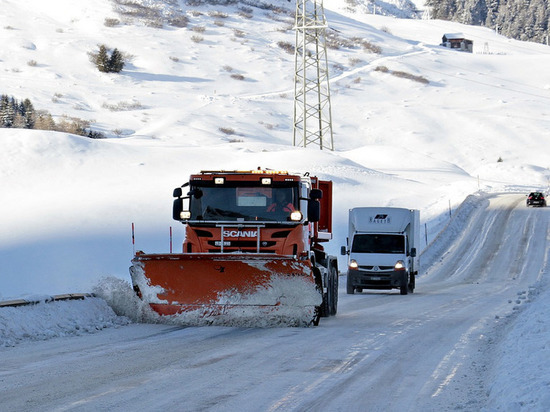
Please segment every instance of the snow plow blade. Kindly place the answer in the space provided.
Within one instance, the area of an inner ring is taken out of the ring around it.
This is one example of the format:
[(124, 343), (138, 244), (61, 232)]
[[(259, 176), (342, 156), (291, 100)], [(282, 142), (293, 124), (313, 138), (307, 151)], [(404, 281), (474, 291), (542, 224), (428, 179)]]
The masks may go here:
[(309, 262), (301, 262), (292, 257), (263, 254), (248, 255), (238, 254), (145, 254), (139, 251), (134, 258), (130, 269), (133, 286), (138, 295), (165, 321), (189, 325), (272, 326), (278, 325), (305, 326), (318, 323), (318, 307), (322, 301), (322, 296), (316, 285), (314, 276)]

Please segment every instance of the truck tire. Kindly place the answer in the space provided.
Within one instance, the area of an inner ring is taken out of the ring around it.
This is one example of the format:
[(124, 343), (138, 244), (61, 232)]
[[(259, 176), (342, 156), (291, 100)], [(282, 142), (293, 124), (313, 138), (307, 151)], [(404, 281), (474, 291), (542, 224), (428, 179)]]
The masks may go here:
[(330, 272), (331, 278), (330, 287), (332, 290), (332, 298), (330, 304), (330, 315), (334, 317), (337, 313), (338, 297), (338, 286), (339, 280), (337, 271), (335, 267), (331, 265)]
[(327, 293), (323, 294), (323, 297), (321, 305), (319, 308), (320, 317), (329, 317), (330, 315), (329, 295), (328, 291)]
[(312, 325), (314, 326), (318, 326), (320, 321), (320, 307), (318, 306), (316, 307), (315, 308), (315, 312), (314, 317), (311, 322)]
[[(318, 267), (314, 266), (313, 269), (314, 276), (315, 278), (316, 286), (322, 297), (322, 301), (321, 305), (317, 307), (318, 309), (317, 313), (319, 317), (326, 317), (330, 316), (330, 309), (328, 299), (328, 293), (324, 293), (323, 280), (323, 276), (321, 272)], [(327, 275), (327, 282), (328, 280), (328, 273)], [(328, 292), (328, 286), (327, 289)]]

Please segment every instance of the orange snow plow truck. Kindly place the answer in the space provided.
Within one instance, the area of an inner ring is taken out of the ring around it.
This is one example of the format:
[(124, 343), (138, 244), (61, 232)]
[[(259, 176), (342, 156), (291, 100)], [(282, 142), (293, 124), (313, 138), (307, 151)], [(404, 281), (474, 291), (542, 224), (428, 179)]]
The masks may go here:
[(188, 182), (174, 190), (173, 218), (186, 226), (182, 253), (156, 254), (136, 253), (130, 269), (134, 290), (157, 314), (189, 324), (256, 325), (273, 325), (273, 323), (297, 326), (318, 325), (319, 318), (337, 314), (338, 278), (337, 258), (325, 253), (322, 243), (331, 239), (332, 211), (332, 182), (320, 180), (308, 174), (304, 176), (277, 171), (259, 169), (250, 171), (202, 171), (191, 176)]

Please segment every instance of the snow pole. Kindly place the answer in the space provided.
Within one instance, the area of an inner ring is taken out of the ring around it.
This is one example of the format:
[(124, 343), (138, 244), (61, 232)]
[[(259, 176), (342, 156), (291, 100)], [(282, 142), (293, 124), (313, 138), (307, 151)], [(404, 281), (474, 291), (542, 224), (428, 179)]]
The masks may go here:
[(170, 253), (172, 253), (173, 252), (172, 243), (173, 245), (172, 240), (172, 228), (170, 225), (170, 231), (169, 229), (170, 237)]
[(135, 257), (135, 226), (133, 221), (132, 223), (132, 244), (133, 254)]

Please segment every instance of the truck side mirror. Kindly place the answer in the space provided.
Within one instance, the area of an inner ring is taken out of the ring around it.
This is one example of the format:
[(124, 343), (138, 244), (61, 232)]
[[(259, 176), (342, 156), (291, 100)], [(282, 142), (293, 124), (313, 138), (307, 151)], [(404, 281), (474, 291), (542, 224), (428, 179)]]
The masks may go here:
[(417, 253), (416, 248), (411, 248), (410, 256), (414, 258), (415, 256), (416, 258)]
[(320, 219), (320, 203), (316, 200), (309, 200), (308, 203), (308, 221), (311, 222), (318, 222)]
[(178, 221), (182, 221), (181, 214), (182, 210), (183, 212), (183, 199), (179, 197), (175, 199), (174, 198), (173, 207), (173, 219)]
[(322, 190), (318, 189), (311, 189), (310, 194), (310, 199), (315, 200), (321, 199), (323, 195), (323, 194)]
[(174, 189), (173, 193), (173, 197), (176, 198), (181, 197), (183, 196), (183, 192), (182, 188), (185, 187), (189, 186), (189, 182), (187, 182), (181, 186)]
[(341, 246), (341, 255), (347, 255), (347, 251), (346, 246)]

